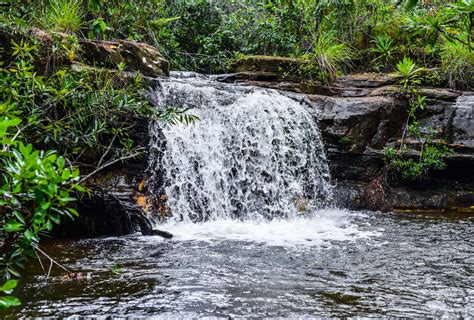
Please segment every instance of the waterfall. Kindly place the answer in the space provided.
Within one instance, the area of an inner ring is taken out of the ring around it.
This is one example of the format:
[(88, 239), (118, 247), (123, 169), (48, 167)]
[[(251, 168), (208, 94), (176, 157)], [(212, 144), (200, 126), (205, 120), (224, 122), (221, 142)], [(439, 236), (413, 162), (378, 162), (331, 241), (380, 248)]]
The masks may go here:
[(330, 175), (323, 145), (317, 123), (316, 114), (308, 105), (273, 90), (217, 83), (200, 76), (187, 76), (160, 80), (160, 87), (152, 93), (152, 99), (158, 108), (172, 107), (191, 108), (188, 112), (200, 118), (192, 125), (155, 123), (150, 126), (151, 145), (149, 158), (152, 187), (155, 193), (165, 195), (174, 219), (188, 221), (204, 221), (220, 219), (267, 220), (277, 217), (291, 217), (326, 206), (331, 199)]

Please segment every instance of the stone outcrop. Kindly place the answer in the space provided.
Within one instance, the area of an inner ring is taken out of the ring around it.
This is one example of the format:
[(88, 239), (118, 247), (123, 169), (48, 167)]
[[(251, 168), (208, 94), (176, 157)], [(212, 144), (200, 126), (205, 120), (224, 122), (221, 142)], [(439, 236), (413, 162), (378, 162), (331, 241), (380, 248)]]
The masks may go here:
[(266, 56), (246, 56), (236, 61), (232, 66), (232, 69), (237, 73), (245, 72), (260, 73), (272, 73), (278, 76), (283, 77), (290, 74), (293, 70), (297, 69), (300, 64), (301, 63), (299, 59), (286, 57)]
[[(325, 86), (318, 84), (309, 84), (293, 79), (283, 79), (273, 76), (276, 81), (259, 77), (261, 73), (259, 68), (248, 69), (246, 64), (240, 64), (233, 74), (216, 76), (216, 80), (259, 86), (304, 94), (313, 102), (313, 107), (319, 111), (320, 128), (325, 142), (329, 162), (336, 189), (338, 205), (356, 209), (416, 211), (421, 210), (437, 211), (444, 210), (452, 210), (474, 212), (474, 93), (457, 91), (443, 88), (419, 87), (420, 94), (427, 97), (427, 107), (418, 115), (421, 126), (430, 126), (437, 129), (448, 145), (455, 153), (445, 158), (447, 170), (432, 173), (424, 180), (416, 182), (405, 181), (395, 174), (387, 171), (383, 156), (383, 150), (387, 143), (393, 143), (400, 139), (407, 117), (407, 100), (399, 93), (401, 88), (397, 84), (397, 74), (353, 74), (342, 77), (331, 86)], [(257, 70), (253, 76), (253, 70)]]
[[(433, 172), (423, 181), (416, 183), (409, 183), (393, 176), (389, 177), (389, 196), (386, 188), (377, 190), (385, 165), (383, 158), (383, 149), (387, 143), (399, 139), (407, 116), (405, 102), (394, 96), (389, 95), (360, 97), (311, 97), (320, 113), (320, 126), (326, 145), (333, 176), (340, 189), (350, 189), (343, 194), (353, 193), (352, 197), (340, 200), (342, 205), (359, 209), (368, 208), (372, 209), (397, 210), (472, 210), (474, 189), (474, 151), (472, 147), (473, 139), (474, 97), (467, 93), (458, 93), (450, 92), (449, 99), (444, 89), (429, 89), (431, 94), (426, 108), (419, 116), (421, 125), (437, 128), (445, 140), (455, 153), (445, 159), (448, 166), (445, 171)], [(374, 206), (374, 192), (388, 201)]]
[(95, 41), (80, 39), (78, 52), (79, 58), (88, 64), (114, 68), (120, 63), (124, 63), (129, 71), (137, 71), (148, 77), (165, 76), (169, 76), (169, 64), (167, 60), (163, 59), (158, 50), (154, 47), (144, 43), (123, 40), (111, 41)]
[(384, 73), (380, 74), (376, 73), (361, 73), (359, 74), (353, 74), (345, 75), (339, 78), (337, 82), (338, 85), (343, 87), (362, 88), (374, 88), (383, 87), (394, 84), (398, 81), (399, 77), (396, 73)]
[[(367, 196), (368, 192), (377, 187), (376, 183), (385, 166), (383, 159), (383, 148), (387, 142), (399, 139), (406, 116), (402, 104), (386, 98), (376, 100), (379, 104), (373, 105), (373, 97), (366, 98), (348, 98), (362, 104), (365, 108), (352, 108), (345, 98), (332, 98), (332, 109), (316, 104), (321, 111), (321, 129), (327, 145), (328, 155), (334, 178), (341, 188), (351, 187), (357, 195), (352, 199), (347, 199), (342, 204), (360, 208), (375, 208), (370, 206), (371, 201)], [(448, 156), (445, 160), (448, 166), (446, 170), (438, 172), (432, 172), (426, 180), (416, 183), (409, 183), (392, 176), (390, 186), (390, 206), (382, 205), (378, 208), (391, 208), (405, 210), (449, 210), (467, 210), (474, 205), (472, 198), (474, 187), (474, 155), (472, 145), (472, 119), (474, 115), (472, 103), (474, 96), (463, 95), (455, 102), (447, 103), (441, 100), (431, 100), (421, 117), (420, 123), (425, 126), (431, 126), (438, 129), (451, 148), (455, 151), (454, 155)], [(331, 110), (344, 108), (344, 112), (336, 113)], [(382, 191), (377, 194), (385, 196)], [(465, 201), (460, 199), (472, 199)]]
[[(22, 34), (13, 32), (0, 27), (0, 46), (3, 50), (2, 56), (2, 60), (7, 61), (10, 55), (11, 40), (18, 41), (23, 38), (33, 39), (39, 44), (40, 58), (36, 63), (36, 67), (38, 71), (45, 74), (57, 67), (63, 65), (70, 65), (76, 62), (82, 63), (92, 67), (116, 69), (118, 64), (122, 63), (126, 65), (127, 71), (139, 72), (145, 76), (151, 77), (164, 76), (169, 76), (170, 71), (169, 62), (163, 58), (157, 48), (144, 43), (123, 40), (107, 41), (95, 41), (84, 39), (73, 39), (70, 35), (59, 33), (48, 33), (40, 29), (33, 28)], [(53, 46), (64, 47), (63, 52), (53, 51)]]

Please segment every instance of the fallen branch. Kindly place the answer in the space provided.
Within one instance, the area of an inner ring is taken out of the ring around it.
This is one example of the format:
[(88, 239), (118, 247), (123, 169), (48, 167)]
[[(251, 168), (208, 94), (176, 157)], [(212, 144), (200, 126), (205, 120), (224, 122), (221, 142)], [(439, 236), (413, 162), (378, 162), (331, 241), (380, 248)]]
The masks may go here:
[(50, 266), (48, 272), (47, 277), (49, 277), (53, 264), (55, 264), (59, 267), (65, 271), (70, 274), (71, 272), (65, 267), (56, 261), (47, 254), (42, 250), (40, 249), (38, 245), (33, 245), (33, 248), (40, 253), (50, 260)]

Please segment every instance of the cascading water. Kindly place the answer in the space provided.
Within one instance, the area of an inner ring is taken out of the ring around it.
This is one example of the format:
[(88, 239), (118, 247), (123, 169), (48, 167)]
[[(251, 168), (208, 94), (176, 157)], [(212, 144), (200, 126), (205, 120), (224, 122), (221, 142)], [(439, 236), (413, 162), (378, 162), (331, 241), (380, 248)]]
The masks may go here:
[(191, 125), (153, 124), (151, 130), (152, 142), (150, 164), (152, 179), (166, 196), (174, 219), (188, 221), (204, 221), (220, 219), (267, 220), (276, 217), (289, 217), (326, 206), (331, 198), (330, 175), (315, 115), (307, 105), (272, 90), (221, 84), (198, 77), (162, 80), (161, 87), (154, 94), (155, 103), (162, 108), (169, 106), (191, 108), (189, 112), (199, 117), (198, 121)]
[[(22, 308), (15, 309), (16, 314), (5, 317), (5, 310), (0, 310), (0, 318), (36, 318), (40, 317), (81, 318), (157, 318), (161, 319), (232, 318), (336, 318), (361, 317), (474, 318), (474, 292), (472, 230), (473, 217), (461, 218), (398, 215), (330, 209), (318, 209), (330, 203), (331, 193), (328, 170), (317, 126), (311, 109), (274, 91), (214, 83), (195, 76), (187, 79), (166, 79), (155, 93), (158, 106), (191, 107), (190, 112), (201, 117), (194, 125), (153, 126), (150, 165), (156, 195), (163, 200), (166, 193), (173, 217), (160, 224), (159, 228), (171, 232), (174, 239), (137, 235), (88, 239), (73, 242), (63, 239), (45, 241), (41, 246), (53, 259), (61, 261), (70, 270), (81, 270), (88, 275), (85, 280), (65, 281), (62, 270), (53, 268), (47, 278), (39, 264), (34, 263), (15, 293), (22, 300)], [(460, 104), (456, 115), (465, 121), (465, 104)]]

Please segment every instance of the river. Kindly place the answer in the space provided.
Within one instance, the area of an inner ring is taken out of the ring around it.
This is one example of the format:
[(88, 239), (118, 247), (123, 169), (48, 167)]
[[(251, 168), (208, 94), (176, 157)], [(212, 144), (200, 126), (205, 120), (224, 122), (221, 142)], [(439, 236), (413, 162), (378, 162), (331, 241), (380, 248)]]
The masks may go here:
[(11, 310), (14, 319), (19, 316), (29, 317), (110, 316), (119, 317), (194, 318), (198, 317), (223, 318), (245, 317), (250, 318), (278, 317), (293, 318), (365, 316), (389, 317), (474, 317), (474, 245), (472, 237), (473, 216), (410, 215), (354, 212), (328, 209), (316, 212), (312, 216), (258, 223), (228, 220), (200, 223), (170, 224), (162, 227), (176, 235), (172, 240), (134, 235), (125, 237), (82, 240), (50, 240), (42, 247), (70, 270), (84, 272), (84, 280), (62, 281), (63, 270), (55, 267), (48, 279), (41, 270), (38, 263), (33, 264), (26, 277), (22, 278), (18, 295), (24, 301), (21, 309)]

